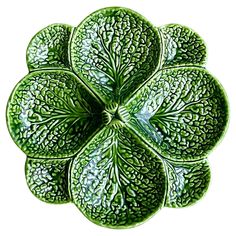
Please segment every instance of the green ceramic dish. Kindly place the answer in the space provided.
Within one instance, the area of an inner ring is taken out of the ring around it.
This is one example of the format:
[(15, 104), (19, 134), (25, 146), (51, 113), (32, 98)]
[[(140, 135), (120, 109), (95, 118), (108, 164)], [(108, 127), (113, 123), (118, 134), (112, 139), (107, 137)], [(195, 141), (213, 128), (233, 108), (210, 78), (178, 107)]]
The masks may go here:
[(206, 47), (199, 35), (189, 28), (176, 24), (171, 24), (156, 28), (138, 13), (125, 8), (112, 7), (99, 10), (91, 14), (77, 27), (61, 24), (50, 25), (36, 34), (29, 44), (27, 51), (27, 64), (30, 72), (16, 85), (9, 99), (7, 110), (7, 124), (13, 140), (27, 156), (25, 170), (27, 183), (33, 194), (41, 200), (51, 203), (60, 203), (73, 202), (88, 219), (100, 225), (115, 228), (127, 228), (143, 222), (163, 207), (184, 207), (193, 204), (203, 196), (209, 186), (210, 174), (207, 156), (223, 135), (227, 125), (228, 115), (228, 107), (225, 92), (217, 80), (205, 69), (206, 55)]

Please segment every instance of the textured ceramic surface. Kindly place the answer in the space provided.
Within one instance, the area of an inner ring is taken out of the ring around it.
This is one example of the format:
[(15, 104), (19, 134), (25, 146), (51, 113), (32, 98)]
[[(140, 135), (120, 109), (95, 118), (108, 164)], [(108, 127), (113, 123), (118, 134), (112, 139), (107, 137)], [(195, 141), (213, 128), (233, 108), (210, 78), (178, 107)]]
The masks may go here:
[(208, 187), (210, 179), (210, 171), (207, 159), (208, 154), (221, 138), (227, 125), (228, 109), (225, 93), (218, 81), (205, 69), (206, 55), (206, 46), (198, 34), (186, 27), (175, 24), (171, 24), (156, 28), (139, 14), (128, 9), (115, 7), (98, 10), (91, 14), (77, 27), (61, 24), (53, 24), (38, 32), (30, 42), (27, 51), (27, 64), (30, 72), (15, 87), (10, 97), (7, 109), (7, 122), (10, 133), (14, 141), (27, 156), (25, 170), (27, 184), (34, 195), (45, 202), (54, 203), (73, 202), (88, 219), (100, 225), (115, 228), (131, 227), (141, 223), (163, 207), (183, 207), (193, 204), (203, 196)]

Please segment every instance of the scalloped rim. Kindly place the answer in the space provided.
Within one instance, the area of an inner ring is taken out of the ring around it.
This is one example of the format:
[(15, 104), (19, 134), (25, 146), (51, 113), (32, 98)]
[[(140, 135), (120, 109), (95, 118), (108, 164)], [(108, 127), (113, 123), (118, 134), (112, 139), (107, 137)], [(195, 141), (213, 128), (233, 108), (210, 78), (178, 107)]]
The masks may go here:
[[(27, 53), (29, 46), (34, 39), (36, 35), (50, 26), (57, 25), (62, 25), (66, 26), (71, 27), (71, 32), (69, 41), (68, 46), (68, 52), (70, 66), (72, 67), (71, 54), (72, 39), (74, 36), (74, 34), (78, 29), (91, 15), (102, 11), (106, 11), (110, 9), (120, 9), (124, 10), (129, 11), (136, 14), (143, 19), (155, 29), (159, 36), (161, 43), (163, 46), (162, 37), (158, 29), (154, 26), (143, 16), (135, 11), (128, 8), (115, 6), (113, 7), (108, 7), (102, 8), (91, 13), (76, 27), (65, 24), (55, 23), (57, 24), (51, 24), (37, 32), (32, 38), (29, 43), (26, 51)], [(226, 116), (226, 124), (224, 130), (214, 146), (207, 152), (206, 156), (194, 161), (177, 161), (172, 159), (164, 158), (172, 162), (178, 163), (180, 162), (182, 163), (197, 162), (201, 161), (220, 144), (226, 133), (230, 122), (230, 105), (228, 97), (226, 92), (224, 88), (216, 77), (215, 77), (207, 71), (216, 81), (223, 93), (226, 103), (226, 110), (225, 108)], [(16, 91), (21, 81), (34, 72), (45, 71), (45, 70), (56, 71), (60, 70), (71, 73), (80, 80), (87, 90), (88, 87), (79, 76), (73, 73), (73, 68), (69, 68), (72, 70), (68, 72), (67, 68), (39, 68), (41, 69), (30, 70), (29, 74), (24, 77), (15, 86), (8, 100), (6, 108), (6, 122), (9, 133), (16, 145), (20, 148), (15, 141), (10, 130), (8, 111), (10, 102)], [(101, 224), (90, 219), (86, 215), (85, 217), (97, 225), (108, 228), (119, 229), (123, 229), (132, 228), (136, 226), (144, 223), (158, 212), (161, 208), (165, 206), (166, 196), (162, 206), (144, 220), (141, 222), (132, 225), (121, 227), (113, 226), (109, 226)], [(70, 190), (71, 180), (71, 169), (73, 161), (71, 158), (75, 155), (71, 155), (71, 157), (60, 158), (61, 159), (71, 159), (69, 166), (68, 176), (68, 184), (69, 196), (71, 197), (71, 201), (73, 200), (72, 195)], [(157, 154), (161, 161), (163, 162), (162, 155), (159, 154), (149, 145), (140, 138), (142, 142), (148, 149)], [(104, 129), (102, 128), (95, 133), (92, 137), (80, 151), (78, 151), (78, 154), (83, 151), (86, 146)], [(160, 57), (157, 68), (153, 75), (160, 71), (159, 69), (161, 62), (163, 51), (163, 47), (161, 47), (160, 52)], [(206, 44), (202, 37), (191, 28), (183, 25), (177, 24), (185, 28), (189, 29), (199, 36), (205, 45)], [(204, 62), (206, 64), (208, 56), (207, 46), (206, 49), (206, 56)], [(152, 76), (145, 82), (146, 83), (141, 84), (139, 88), (144, 85), (150, 80)], [(199, 201), (193, 203), (183, 207), (188, 207), (193, 205)], [(167, 24), (160, 27), (164, 27), (170, 25), (177, 25), (175, 24)], [(92, 95), (97, 98), (97, 94), (93, 91)], [(168, 191), (168, 185), (166, 181), (166, 194)], [(166, 180), (168, 179), (168, 175), (165, 169)], [(28, 54), (26, 53), (26, 64), (28, 59)], [(60, 159), (58, 158), (53, 158), (49, 160), (55, 160)], [(202, 197), (206, 195), (207, 189), (206, 190)], [(49, 202), (43, 201), (52, 204), (60, 204)], [(192, 65), (187, 67), (192, 67), (197, 68)], [(172, 67), (167, 67), (164, 69), (169, 69)], [(205, 71), (207, 70), (200, 68), (198, 68)], [(25, 164), (25, 171), (26, 169), (26, 165), (27, 161)], [(35, 195), (38, 199), (43, 200), (39, 198)], [(126, 127), (130, 129), (128, 125)], [(163, 166), (166, 168), (164, 163)], [(132, 95), (136, 92), (134, 91)]]

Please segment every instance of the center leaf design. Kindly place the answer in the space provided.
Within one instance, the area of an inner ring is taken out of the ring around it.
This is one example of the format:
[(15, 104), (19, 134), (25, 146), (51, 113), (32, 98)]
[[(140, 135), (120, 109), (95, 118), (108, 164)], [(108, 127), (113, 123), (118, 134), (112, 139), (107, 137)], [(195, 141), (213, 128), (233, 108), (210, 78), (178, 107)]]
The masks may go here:
[(160, 41), (158, 32), (152, 25), (141, 16), (127, 9), (121, 8), (107, 8), (92, 14), (82, 22), (76, 30), (72, 38), (71, 49), (71, 57), (72, 67), (79, 77), (92, 87), (97, 94), (101, 96), (102, 100), (106, 103), (111, 101), (119, 103), (139, 85), (147, 79), (158, 67), (160, 54)]
[(140, 89), (135, 95), (126, 105), (127, 110), (130, 111), (132, 118), (129, 123), (131, 128), (136, 132), (160, 154), (167, 158), (174, 160), (194, 161), (203, 158), (213, 148), (218, 141), (224, 131), (227, 120), (227, 103), (225, 99), (225, 95), (220, 84), (204, 69), (196, 67), (180, 67), (182, 68), (165, 69), (159, 72)]
[(11, 102), (8, 108), (10, 114), (15, 114), (14, 119), (8, 119), (9, 127), (15, 140), (25, 153), (30, 156), (37, 157), (67, 157), (76, 153), (90, 136), (98, 129), (101, 124), (101, 106), (78, 79), (75, 75), (70, 72), (59, 70), (48, 70), (47, 73), (40, 71), (31, 73), (22, 80), (14, 90), (10, 99)]
[(103, 225), (108, 225), (111, 227), (122, 227), (137, 224), (148, 218), (164, 205), (166, 178), (162, 161), (150, 150), (141, 142), (139, 138), (128, 131), (127, 128), (115, 128), (109, 125), (99, 132), (80, 154), (74, 160), (72, 164), (71, 177), (71, 184), (70, 188), (72, 192), (73, 201), (83, 213), (93, 222)]

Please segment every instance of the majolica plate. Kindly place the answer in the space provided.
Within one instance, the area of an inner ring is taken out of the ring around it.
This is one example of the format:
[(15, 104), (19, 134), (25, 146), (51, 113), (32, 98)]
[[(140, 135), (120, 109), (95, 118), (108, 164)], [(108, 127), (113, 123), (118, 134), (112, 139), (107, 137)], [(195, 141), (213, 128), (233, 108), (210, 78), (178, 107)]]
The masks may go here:
[(13, 140), (27, 156), (25, 168), (26, 181), (33, 194), (41, 200), (50, 203), (60, 203), (73, 202), (88, 219), (99, 225), (115, 228), (124, 228), (134, 226), (143, 222), (163, 207), (183, 207), (191, 205), (200, 199), (207, 190), (210, 179), (210, 171), (207, 156), (223, 135), (227, 125), (228, 115), (228, 107), (225, 93), (219, 82), (205, 69), (206, 57), (206, 47), (199, 35), (189, 28), (176, 24), (171, 24), (160, 27), (155, 27), (141, 15), (129, 9), (118, 7), (112, 7), (99, 10), (91, 14), (76, 27), (63, 24), (53, 24), (41, 30), (32, 38), (27, 49), (27, 64), (30, 71), (15, 87), (9, 99), (7, 110), (7, 124)]

